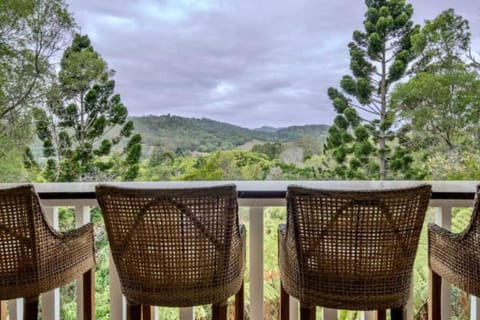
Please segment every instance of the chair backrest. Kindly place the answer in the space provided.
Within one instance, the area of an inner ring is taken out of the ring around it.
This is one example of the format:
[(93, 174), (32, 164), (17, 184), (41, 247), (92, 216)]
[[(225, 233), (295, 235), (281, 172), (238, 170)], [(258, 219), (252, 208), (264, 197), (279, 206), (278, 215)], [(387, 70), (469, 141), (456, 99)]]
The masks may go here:
[(177, 286), (187, 287), (201, 283), (205, 285), (212, 285), (228, 271), (230, 251), (239, 248), (231, 248), (233, 240), (240, 240), (238, 218), (237, 192), (234, 185), (192, 189), (129, 189), (101, 185), (96, 188), (98, 202), (102, 210), (113, 257), (124, 292), (130, 288), (137, 290), (144, 288), (153, 288), (162, 289)]
[(22, 186), (0, 190), (0, 286), (7, 286), (27, 284), (33, 280), (37, 275), (38, 266), (36, 244), (37, 237), (36, 228), (41, 218), (41, 211), (38, 197), (32, 185), (24, 185)]
[(295, 243), (297, 254), (300, 277), (340, 278), (363, 282), (380, 277), (401, 277), (409, 284), (421, 230), (431, 194), (431, 186), (423, 185), (415, 188), (379, 191), (341, 191), (309, 189), (296, 186), (289, 186), (287, 194), (287, 237)]

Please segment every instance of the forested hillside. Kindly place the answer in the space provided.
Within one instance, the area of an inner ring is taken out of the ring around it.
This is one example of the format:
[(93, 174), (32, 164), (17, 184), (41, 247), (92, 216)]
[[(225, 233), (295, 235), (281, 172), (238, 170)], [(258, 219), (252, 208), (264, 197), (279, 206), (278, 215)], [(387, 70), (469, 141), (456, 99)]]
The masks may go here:
[(198, 152), (209, 152), (233, 149), (243, 144), (253, 140), (268, 141), (291, 142), (303, 138), (310, 138), (321, 141), (325, 139), (329, 126), (325, 125), (316, 125), (294, 126), (283, 128), (271, 128), (267, 131), (263, 129), (249, 129), (205, 118), (187, 118), (171, 115), (135, 117), (131, 118), (135, 125), (136, 131), (140, 133), (146, 150), (150, 147), (156, 146), (160, 146), (165, 150), (174, 152), (179, 151), (183, 153)]

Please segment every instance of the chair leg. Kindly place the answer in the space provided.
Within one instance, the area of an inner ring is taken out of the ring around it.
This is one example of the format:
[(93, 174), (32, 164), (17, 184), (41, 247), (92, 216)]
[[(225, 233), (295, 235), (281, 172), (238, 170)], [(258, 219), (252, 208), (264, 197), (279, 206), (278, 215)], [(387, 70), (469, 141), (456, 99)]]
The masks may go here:
[(139, 304), (133, 304), (127, 301), (127, 320), (141, 320), (141, 305)]
[(82, 278), (83, 286), (83, 302), (84, 306), (83, 319), (86, 320), (91, 320), (95, 319), (95, 269), (93, 268), (83, 274)]
[(429, 288), (428, 311), (428, 320), (441, 320), (441, 294), (442, 280), (440, 276), (432, 270), (430, 268), (429, 273)]
[(222, 302), (215, 304), (212, 305), (212, 320), (226, 320), (227, 318), (227, 305), (228, 307), (227, 301), (222, 301)]
[(242, 284), (240, 289), (235, 296), (235, 320), (244, 320), (245, 317), (244, 312), (245, 307), (244, 304), (244, 283), (242, 280)]
[(284, 289), (283, 285), (280, 282), (281, 295), (280, 300), (280, 313), (281, 311), (280, 319), (283, 320), (289, 320), (289, 296), (287, 292)]
[(153, 310), (152, 306), (148, 305), (142, 305), (142, 320), (152, 320), (153, 318)]
[(386, 310), (384, 309), (380, 309), (375, 312), (376, 316), (376, 320), (386, 320)]
[(405, 320), (406, 313), (404, 307), (400, 307), (402, 308), (392, 308), (391, 311), (391, 320)]
[(316, 318), (316, 307), (314, 306), (307, 306), (303, 304), (300, 302), (301, 307), (300, 308), (300, 320), (315, 320)]
[(26, 298), (24, 304), (24, 320), (37, 320), (38, 318), (38, 302), (39, 296), (31, 298)]

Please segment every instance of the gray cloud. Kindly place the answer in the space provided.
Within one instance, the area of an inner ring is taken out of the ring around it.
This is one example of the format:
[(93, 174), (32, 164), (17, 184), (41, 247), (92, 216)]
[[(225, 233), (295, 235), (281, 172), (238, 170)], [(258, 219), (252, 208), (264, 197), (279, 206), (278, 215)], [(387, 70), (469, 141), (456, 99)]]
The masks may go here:
[[(270, 0), (256, 1), (198, 0), (127, 1), (69, 0), (70, 8), (83, 32), (89, 34), (96, 49), (116, 72), (117, 89), (132, 115), (171, 113), (184, 116), (207, 117), (247, 127), (258, 127), (263, 125), (282, 126), (311, 123), (331, 123), (335, 113), (325, 92), (329, 86), (337, 86), (341, 76), (347, 72), (349, 63), (347, 46), (353, 30), (361, 28), (365, 9), (362, 1), (345, 0), (329, 1), (307, 0), (286, 1)], [(480, 5), (471, 1), (437, 0), (414, 0), (415, 20), (419, 23), (433, 18), (443, 10), (451, 7), (470, 20), (475, 44), (478, 49), (478, 30), (480, 23)]]

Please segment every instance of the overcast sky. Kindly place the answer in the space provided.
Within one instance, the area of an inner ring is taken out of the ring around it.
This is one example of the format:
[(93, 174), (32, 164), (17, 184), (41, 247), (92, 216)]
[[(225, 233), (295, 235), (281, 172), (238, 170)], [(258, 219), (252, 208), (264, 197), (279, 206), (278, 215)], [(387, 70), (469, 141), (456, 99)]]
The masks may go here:
[[(278, 127), (306, 124), (330, 124), (334, 116), (333, 108), (326, 94), (328, 86), (337, 86), (343, 74), (348, 73), (349, 58), (347, 46), (353, 30), (361, 28), (365, 10), (364, 0), (120, 0), (67, 0), (82, 33), (89, 34), (95, 48), (116, 72), (117, 91), (128, 108), (130, 115), (167, 114), (195, 117), (206, 117), (250, 128), (266, 125)], [(474, 49), (480, 52), (480, 1), (468, 0), (411, 0), (415, 10), (414, 19), (417, 23), (433, 18), (442, 11), (451, 7), (470, 21)]]

